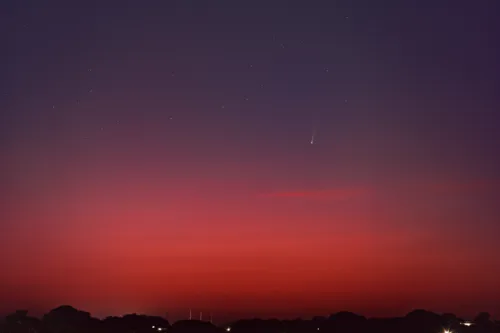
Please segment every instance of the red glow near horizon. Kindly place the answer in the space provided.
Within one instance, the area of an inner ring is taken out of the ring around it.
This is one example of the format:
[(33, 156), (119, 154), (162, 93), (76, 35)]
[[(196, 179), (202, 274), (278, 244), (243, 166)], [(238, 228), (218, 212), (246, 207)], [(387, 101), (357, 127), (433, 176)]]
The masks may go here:
[[(243, 312), (298, 314), (309, 309), (352, 308), (384, 314), (375, 304), (381, 301), (410, 309), (421, 304), (442, 304), (434, 298), (472, 300), (495, 287), (500, 268), (491, 265), (490, 257), (483, 260), (469, 247), (479, 241), (455, 234), (449, 238), (445, 229), (426, 230), (405, 225), (389, 229), (380, 226), (393, 224), (396, 217), (382, 213), (386, 200), (383, 193), (363, 188), (342, 188), (329, 190), (286, 192), (262, 196), (258, 193), (251, 194), (251, 186), (241, 185), (218, 187), (217, 182), (196, 180), (200, 186), (197, 193), (208, 191), (215, 194), (209, 197), (189, 191), (189, 183), (178, 184), (172, 183), (166, 191), (156, 182), (124, 183), (95, 183), (81, 180), (70, 188), (56, 188), (38, 204), (40, 198), (24, 199), (25, 204), (17, 209), (11, 209), (12, 219), (38, 221), (41, 227), (30, 230), (12, 228), (12, 237), (3, 246), (19, 256), (9, 263), (11, 268), (2, 278), (3, 293), (15, 286), (24, 286), (8, 298), (20, 306), (31, 295), (39, 295), (38, 306), (43, 308), (60, 303), (71, 303), (99, 313), (120, 309), (138, 311), (163, 311), (174, 301), (177, 308), (198, 307), (222, 312), (233, 306)], [(477, 286), (477, 272), (489, 267), (490, 279)], [(325, 215), (324, 208), (336, 206), (336, 212)], [(476, 285), (474, 290), (467, 291), (466, 285)], [(70, 227), (63, 221), (74, 221)]]

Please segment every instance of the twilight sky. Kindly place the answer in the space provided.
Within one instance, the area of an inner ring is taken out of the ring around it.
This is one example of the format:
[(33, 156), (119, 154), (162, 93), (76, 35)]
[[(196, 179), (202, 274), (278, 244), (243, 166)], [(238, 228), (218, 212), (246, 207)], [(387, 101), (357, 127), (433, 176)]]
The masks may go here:
[(170, 313), (173, 320), (186, 316), (188, 309), (210, 311), (220, 318), (240, 316), (307, 316), (349, 309), (368, 315), (399, 315), (418, 307), (470, 316), (484, 309), (500, 317), (500, 241), (500, 179), (499, 52), (496, 46), (499, 26), (494, 7), (496, 0), (465, 1), (439, 0), (321, 0), (313, 1), (177, 0), (120, 1), (6, 0), (0, 4), (0, 27), (5, 38), (2, 45), (0, 148), (0, 312), (26, 307), (37, 313), (68, 303), (99, 316), (129, 312)]

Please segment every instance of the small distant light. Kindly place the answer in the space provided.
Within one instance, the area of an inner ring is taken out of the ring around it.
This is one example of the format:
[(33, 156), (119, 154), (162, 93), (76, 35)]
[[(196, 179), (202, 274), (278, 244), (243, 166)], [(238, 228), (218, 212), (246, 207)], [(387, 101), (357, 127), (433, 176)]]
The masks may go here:
[(152, 328), (155, 329), (155, 326), (153, 324)]
[(321, 329), (318, 327), (317, 330), (318, 331)]
[(162, 331), (164, 329), (160, 327), (159, 328), (158, 326), (157, 331)]
[(231, 330), (231, 327), (227, 327), (226, 330), (228, 332), (232, 331)]
[(448, 330), (444, 330), (444, 332), (442, 333), (452, 333), (452, 331)]
[(468, 327), (473, 325), (472, 324), (471, 322), (470, 322), (464, 322), (461, 324)]

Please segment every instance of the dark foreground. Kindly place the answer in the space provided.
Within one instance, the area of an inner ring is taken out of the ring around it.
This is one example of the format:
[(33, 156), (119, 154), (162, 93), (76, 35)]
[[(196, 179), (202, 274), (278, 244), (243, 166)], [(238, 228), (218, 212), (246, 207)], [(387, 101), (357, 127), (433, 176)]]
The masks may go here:
[(237, 321), (222, 327), (218, 327), (210, 323), (197, 320), (183, 320), (170, 324), (165, 318), (133, 314), (120, 317), (111, 317), (101, 320), (92, 317), (89, 313), (77, 310), (69, 306), (62, 306), (49, 312), (40, 319), (28, 316), (27, 311), (19, 311), (4, 318), (0, 323), (0, 333), (156, 333), (160, 332), (177, 333), (191, 332), (208, 333), (319, 333), (327, 332), (336, 333), (500, 333), (500, 323), (492, 321), (488, 313), (481, 313), (473, 321), (467, 321), (452, 314), (439, 315), (434, 313), (422, 310), (415, 310), (403, 317), (391, 318), (367, 318), (348, 312), (340, 312), (327, 317), (316, 317), (311, 320), (281, 320), (272, 319), (268, 320), (254, 319)]

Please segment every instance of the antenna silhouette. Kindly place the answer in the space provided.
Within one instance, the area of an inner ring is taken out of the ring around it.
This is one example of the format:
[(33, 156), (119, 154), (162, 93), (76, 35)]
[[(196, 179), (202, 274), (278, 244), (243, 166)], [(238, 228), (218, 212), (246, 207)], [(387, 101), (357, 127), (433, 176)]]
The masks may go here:
[(200, 321), (202, 321), (202, 312), (200, 312)]
[(189, 309), (189, 320), (192, 320), (192, 311), (193, 310)]
[(212, 314), (210, 311), (209, 318), (211, 324), (212, 322)]

